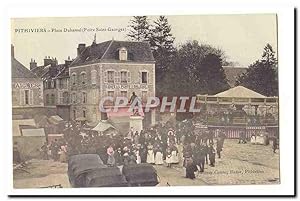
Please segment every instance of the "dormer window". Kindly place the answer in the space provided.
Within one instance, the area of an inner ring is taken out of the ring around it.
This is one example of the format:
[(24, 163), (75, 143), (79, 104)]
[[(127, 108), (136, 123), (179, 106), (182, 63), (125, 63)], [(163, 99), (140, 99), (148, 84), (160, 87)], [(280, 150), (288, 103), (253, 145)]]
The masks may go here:
[(127, 59), (127, 49), (124, 47), (123, 47), (119, 49), (119, 60), (124, 61), (128, 60)]

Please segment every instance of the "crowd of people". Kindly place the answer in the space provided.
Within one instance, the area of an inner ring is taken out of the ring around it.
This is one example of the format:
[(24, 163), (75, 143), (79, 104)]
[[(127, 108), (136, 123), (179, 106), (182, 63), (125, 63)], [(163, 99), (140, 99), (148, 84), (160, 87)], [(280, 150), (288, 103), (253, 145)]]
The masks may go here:
[(148, 128), (139, 132), (134, 131), (132, 127), (128, 133), (122, 134), (113, 132), (101, 133), (83, 128), (75, 123), (73, 123), (67, 127), (64, 132), (64, 137), (60, 139), (56, 139), (49, 144), (45, 143), (41, 148), (44, 159), (49, 159), (49, 155), (56, 161), (67, 162), (67, 156), (86, 153), (95, 153), (99, 155), (103, 162), (109, 166), (117, 166), (133, 164), (146, 163), (157, 165), (164, 165), (169, 168), (175, 164), (186, 168), (186, 178), (195, 179), (195, 171), (204, 172), (205, 164), (215, 167), (215, 155), (220, 158), (225, 138), (225, 132), (219, 131), (218, 137), (214, 139), (214, 133), (210, 132), (206, 130), (195, 132), (189, 121), (187, 123), (179, 125), (168, 123), (164, 125), (160, 124), (154, 127)]

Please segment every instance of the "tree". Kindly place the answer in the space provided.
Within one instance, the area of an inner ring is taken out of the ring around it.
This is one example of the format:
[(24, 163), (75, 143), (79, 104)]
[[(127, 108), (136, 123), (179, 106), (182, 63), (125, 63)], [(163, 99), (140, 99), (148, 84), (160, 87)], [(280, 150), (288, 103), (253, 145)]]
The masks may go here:
[(157, 88), (158, 94), (175, 95), (185, 95), (192, 96), (198, 94), (214, 94), (220, 92), (229, 88), (225, 76), (222, 66), (224, 54), (222, 50), (212, 47), (208, 45), (201, 45), (196, 41), (192, 41), (182, 45), (176, 53), (167, 74), (163, 80), (161, 86)]
[(200, 64), (198, 69), (196, 69), (195, 73), (197, 81), (198, 81), (198, 85), (202, 90), (201, 89), (202, 94), (215, 94), (228, 89), (229, 88), (224, 71), (222, 66), (222, 62), (221, 55), (218, 55), (214, 53), (210, 53), (204, 57)]
[(133, 41), (149, 41), (151, 36), (151, 31), (149, 22), (147, 16), (134, 16), (132, 20), (130, 20), (130, 24), (129, 26), (130, 30), (128, 34), (127, 35), (128, 38)]
[(278, 85), (277, 60), (275, 56), (275, 52), (273, 50), (271, 45), (267, 44), (264, 49), (261, 59), (256, 61), (252, 64), (249, 67), (246, 72), (239, 77), (237, 82), (236, 85), (241, 85), (264, 95), (269, 96), (278, 96)]
[(164, 76), (167, 72), (170, 64), (172, 60), (175, 53), (174, 42), (174, 38), (171, 32), (171, 27), (168, 22), (168, 19), (164, 16), (158, 16), (160, 17), (156, 20), (154, 22), (153, 28), (151, 32), (150, 46), (151, 46), (153, 53), (153, 55), (156, 61), (156, 79), (158, 83), (162, 80)]

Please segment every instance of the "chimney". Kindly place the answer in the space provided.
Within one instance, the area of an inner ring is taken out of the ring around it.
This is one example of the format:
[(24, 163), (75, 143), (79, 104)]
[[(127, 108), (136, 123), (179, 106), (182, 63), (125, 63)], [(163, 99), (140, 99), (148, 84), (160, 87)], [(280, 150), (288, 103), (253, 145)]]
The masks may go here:
[(11, 57), (14, 58), (14, 47), (11, 43)]
[(44, 66), (47, 66), (51, 64), (52, 60), (49, 55), (48, 57), (46, 56), (44, 60)]
[(80, 56), (83, 50), (85, 49), (86, 45), (87, 44), (78, 44), (77, 52), (77, 56)]
[(31, 59), (30, 64), (30, 70), (31, 70), (37, 67), (37, 64), (35, 60)]
[(71, 61), (70, 57), (69, 55), (66, 61), (65, 59), (65, 66), (67, 67), (72, 63), (72, 59)]

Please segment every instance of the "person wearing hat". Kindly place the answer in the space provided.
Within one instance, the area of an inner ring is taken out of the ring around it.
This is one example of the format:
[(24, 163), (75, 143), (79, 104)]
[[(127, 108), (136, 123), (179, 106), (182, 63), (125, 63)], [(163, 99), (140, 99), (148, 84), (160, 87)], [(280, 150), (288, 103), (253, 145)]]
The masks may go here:
[(154, 155), (153, 146), (151, 143), (150, 141), (147, 147), (147, 161), (146, 162), (150, 164), (154, 164), (155, 163), (155, 159)]
[(208, 164), (212, 167), (216, 166), (215, 165), (215, 156), (216, 150), (215, 152), (214, 144), (211, 142), (209, 145), (208, 151), (210, 164)]
[(118, 151), (114, 153), (115, 162), (117, 166), (120, 166), (124, 164), (124, 160), (121, 148), (120, 147), (116, 150)]

